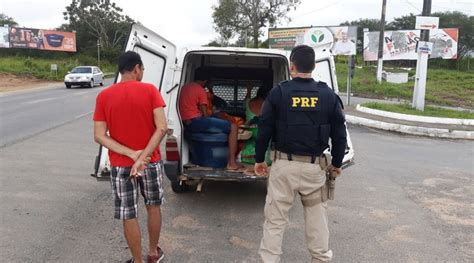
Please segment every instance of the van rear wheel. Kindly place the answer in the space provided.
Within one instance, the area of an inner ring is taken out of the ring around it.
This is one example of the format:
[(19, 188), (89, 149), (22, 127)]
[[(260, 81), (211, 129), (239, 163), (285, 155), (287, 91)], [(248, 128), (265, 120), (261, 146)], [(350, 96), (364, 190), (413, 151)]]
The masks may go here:
[(184, 193), (189, 191), (190, 189), (189, 185), (184, 181), (179, 181), (179, 180), (177, 181), (172, 181), (171, 184), (172, 190), (176, 193)]

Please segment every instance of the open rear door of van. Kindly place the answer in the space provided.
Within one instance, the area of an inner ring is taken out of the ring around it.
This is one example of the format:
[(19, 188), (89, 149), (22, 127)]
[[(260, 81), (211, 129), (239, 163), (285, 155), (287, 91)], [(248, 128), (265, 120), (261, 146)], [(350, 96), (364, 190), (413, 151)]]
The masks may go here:
[[(161, 92), (162, 96), (166, 96), (166, 92), (162, 92), (171, 89), (174, 76), (174, 68), (176, 61), (176, 46), (172, 43), (164, 38), (140, 24), (133, 24), (125, 47), (125, 51), (134, 51), (140, 54), (145, 68), (142, 81), (148, 83), (153, 83)], [(99, 179), (108, 179), (110, 168), (108, 160), (108, 153), (106, 148), (101, 146), (95, 164), (94, 174), (91, 175)], [(116, 77), (115, 82), (119, 82), (121, 77), (119, 72)], [(164, 97), (164, 101), (168, 101), (167, 98)]]
[[(327, 58), (316, 60), (316, 65), (312, 75), (315, 80), (324, 82), (337, 93), (339, 93), (336, 74), (335, 68), (334, 61), (332, 57), (327, 57)], [(346, 127), (347, 137), (347, 144), (345, 154), (343, 161), (343, 168), (352, 165), (354, 161), (354, 151), (353, 146), (349, 132)]]

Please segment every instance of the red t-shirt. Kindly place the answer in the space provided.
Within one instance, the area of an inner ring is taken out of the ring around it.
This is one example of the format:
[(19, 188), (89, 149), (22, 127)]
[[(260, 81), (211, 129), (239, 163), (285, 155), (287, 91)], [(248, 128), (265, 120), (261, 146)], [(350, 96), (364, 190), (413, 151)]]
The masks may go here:
[(187, 120), (202, 116), (202, 114), (199, 108), (199, 105), (207, 105), (208, 103), (207, 93), (203, 87), (197, 83), (192, 82), (187, 84), (183, 86), (180, 94), (179, 103), (179, 108), (182, 120)]
[[(154, 118), (153, 109), (165, 107), (164, 101), (159, 91), (154, 85), (136, 81), (128, 81), (115, 84), (99, 93), (96, 99), (96, 106), (93, 118), (94, 121), (106, 121), (110, 136), (112, 138), (121, 144), (134, 150), (141, 150), (145, 148), (156, 129), (154, 122)], [(129, 167), (133, 165), (134, 161), (128, 157), (109, 150), (109, 158), (112, 166)], [(151, 162), (155, 162), (161, 159), (158, 146), (151, 156)]]

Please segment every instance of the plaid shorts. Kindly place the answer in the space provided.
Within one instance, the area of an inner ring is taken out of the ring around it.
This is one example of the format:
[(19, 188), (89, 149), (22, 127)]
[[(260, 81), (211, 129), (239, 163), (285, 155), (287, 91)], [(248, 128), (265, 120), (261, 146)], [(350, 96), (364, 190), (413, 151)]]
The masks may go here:
[(111, 183), (114, 196), (115, 206), (115, 218), (123, 220), (137, 218), (138, 210), (138, 200), (139, 196), (138, 191), (138, 186), (144, 199), (145, 205), (160, 205), (164, 202), (163, 191), (163, 180), (164, 168), (161, 162), (149, 163), (142, 176), (136, 177), (131, 177), (130, 174), (131, 167), (111, 167)]

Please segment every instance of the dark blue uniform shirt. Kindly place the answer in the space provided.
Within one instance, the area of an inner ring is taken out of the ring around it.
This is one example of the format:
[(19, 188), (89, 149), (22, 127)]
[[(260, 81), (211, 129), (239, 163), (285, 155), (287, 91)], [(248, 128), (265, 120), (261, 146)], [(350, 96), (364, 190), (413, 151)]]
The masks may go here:
[[(295, 78), (287, 83), (284, 87), (277, 87), (272, 89), (267, 97), (263, 106), (262, 113), (259, 119), (259, 129), (256, 144), (256, 162), (260, 163), (264, 161), (265, 157), (265, 153), (272, 138), (275, 139), (275, 134), (277, 127), (276, 122), (286, 109), (288, 105), (280, 105), (282, 102), (282, 93), (280, 88), (289, 88), (296, 87), (299, 85), (313, 85), (317, 83), (311, 78), (307, 79), (299, 78)], [(325, 111), (330, 115), (325, 117), (330, 125), (330, 135), (332, 147), (331, 151), (332, 159), (332, 165), (336, 167), (341, 167), (345, 152), (347, 142), (347, 138), (344, 114), (342, 110), (342, 103), (338, 96), (327, 85), (323, 85), (323, 91), (327, 96), (328, 100), (325, 107), (330, 107)], [(321, 154), (324, 149), (321, 149)]]

